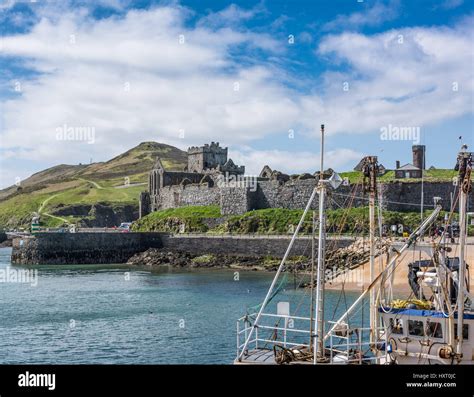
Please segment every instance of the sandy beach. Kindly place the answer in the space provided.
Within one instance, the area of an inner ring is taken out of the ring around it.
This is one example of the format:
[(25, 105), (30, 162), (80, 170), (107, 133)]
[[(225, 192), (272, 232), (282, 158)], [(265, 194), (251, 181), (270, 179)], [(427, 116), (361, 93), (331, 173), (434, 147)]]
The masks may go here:
[[(369, 263), (367, 262), (361, 266), (335, 278), (332, 282), (327, 283), (327, 289), (339, 290), (343, 288), (349, 291), (363, 291), (369, 284), (370, 276)], [(417, 260), (430, 258), (428, 254), (412, 250), (408, 250), (399, 258), (393, 277), (393, 289), (395, 294), (399, 296), (404, 296), (411, 291), (408, 281), (408, 264)], [(466, 247), (466, 260), (467, 264), (472, 266), (474, 263), (474, 240), (470, 238)], [(375, 264), (375, 273), (378, 274), (380, 270), (385, 268), (386, 264), (386, 258), (384, 254), (383, 258), (377, 257)], [(452, 256), (459, 256), (459, 248), (453, 244), (452, 251), (447, 255)], [(470, 271), (470, 279), (471, 285), (474, 285), (474, 271)], [(424, 243), (429, 245), (429, 242)]]

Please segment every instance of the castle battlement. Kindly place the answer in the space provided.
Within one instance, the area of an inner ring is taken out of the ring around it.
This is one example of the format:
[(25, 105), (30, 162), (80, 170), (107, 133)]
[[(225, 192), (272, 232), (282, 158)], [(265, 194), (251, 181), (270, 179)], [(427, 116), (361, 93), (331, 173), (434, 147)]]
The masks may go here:
[(188, 148), (187, 153), (190, 154), (210, 153), (223, 154), (227, 155), (228, 149), (229, 148), (224, 148), (220, 146), (219, 142), (212, 142), (209, 144), (205, 144), (202, 146), (193, 146)]
[[(233, 164), (230, 159), (228, 161), (228, 147), (224, 148), (219, 145), (219, 142), (211, 142), (210, 144), (206, 144), (200, 147), (190, 147), (187, 152), (188, 158), (188, 163), (187, 170), (190, 172), (205, 173), (212, 170), (218, 170), (222, 167), (229, 165), (229, 161)], [(236, 168), (236, 172), (240, 172), (240, 170)]]

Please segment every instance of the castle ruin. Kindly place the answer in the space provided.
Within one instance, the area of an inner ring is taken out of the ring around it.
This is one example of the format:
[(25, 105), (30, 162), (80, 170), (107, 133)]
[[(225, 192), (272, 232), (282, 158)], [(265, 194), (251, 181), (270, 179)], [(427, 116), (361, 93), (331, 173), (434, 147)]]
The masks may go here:
[[(290, 175), (272, 169), (266, 164), (258, 176), (244, 176), (245, 167), (236, 165), (228, 156), (228, 149), (222, 147), (217, 143), (212, 142), (200, 147), (190, 147), (187, 152), (187, 164), (183, 170), (167, 170), (158, 157), (149, 175), (148, 191), (141, 193), (139, 203), (139, 217), (158, 210), (186, 206), (204, 206), (215, 205), (220, 207), (222, 215), (241, 214), (252, 210), (272, 208), (300, 209), (304, 208), (319, 178), (319, 172)], [(395, 181), (380, 184), (385, 209), (393, 211), (416, 211), (416, 206), (423, 198), (425, 208), (433, 207), (433, 197), (438, 196), (442, 198), (442, 204), (447, 211), (450, 207), (451, 195), (455, 188), (451, 182), (424, 182), (424, 195), (422, 195), (421, 182), (412, 179), (422, 176), (410, 171), (410, 184), (399, 179), (408, 177), (400, 175), (403, 170), (395, 169)], [(328, 208), (343, 208), (353, 186), (340, 186), (336, 192), (329, 191)], [(425, 166), (425, 146), (415, 146), (412, 148), (414, 165), (409, 165), (421, 172)], [(353, 206), (367, 206), (366, 197), (357, 196), (353, 202)], [(333, 173), (331, 169), (324, 171), (326, 179)], [(312, 204), (313, 210), (318, 208), (317, 198)], [(388, 171), (381, 165), (380, 176)]]
[(169, 203), (167, 204), (165, 198), (166, 192), (172, 191), (172, 206), (180, 206), (181, 201), (179, 192), (180, 188), (184, 189), (188, 185), (196, 185), (208, 188), (213, 188), (219, 177), (223, 175), (244, 175), (245, 171), (245, 167), (235, 165), (232, 159), (228, 159), (228, 148), (221, 147), (218, 142), (213, 142), (200, 147), (190, 147), (187, 152), (187, 165), (182, 171), (168, 170), (164, 166), (158, 157), (155, 164), (149, 175), (148, 186), (148, 192), (143, 192), (140, 197), (140, 217), (150, 212), (170, 207)]

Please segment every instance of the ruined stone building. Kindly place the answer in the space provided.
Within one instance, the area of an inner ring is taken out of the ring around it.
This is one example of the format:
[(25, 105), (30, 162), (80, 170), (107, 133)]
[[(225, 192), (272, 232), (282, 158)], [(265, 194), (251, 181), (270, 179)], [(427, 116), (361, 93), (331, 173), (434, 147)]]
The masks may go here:
[[(213, 142), (204, 146), (188, 148), (186, 165), (183, 170), (169, 169), (158, 159), (149, 174), (148, 191), (141, 193), (139, 204), (140, 217), (156, 210), (186, 206), (219, 206), (222, 215), (240, 214), (253, 210), (268, 208), (300, 209), (304, 208), (319, 178), (319, 172), (290, 175), (272, 169), (266, 164), (258, 176), (244, 176), (245, 166), (236, 166), (228, 156), (228, 150)], [(401, 180), (380, 184), (385, 209), (393, 211), (413, 211), (415, 207), (406, 203), (420, 203), (422, 198), (427, 208), (433, 205), (433, 196), (441, 197), (444, 208), (449, 210), (451, 194), (455, 188), (451, 182), (424, 182), (424, 196), (421, 195), (421, 182), (406, 183)], [(421, 177), (421, 172), (425, 165), (425, 146), (413, 146), (413, 164), (408, 164), (395, 170), (396, 178), (414, 178)], [(341, 185), (336, 192), (329, 191), (328, 208), (343, 208), (352, 188), (351, 184), (347, 186)], [(363, 197), (358, 197), (353, 202), (353, 206), (367, 206), (367, 200)], [(329, 178), (333, 171), (329, 169), (324, 171), (325, 178)], [(312, 209), (318, 209), (318, 200), (314, 199)], [(381, 165), (380, 176), (388, 171)]]
[(167, 169), (158, 157), (152, 170), (150, 171), (148, 183), (148, 192), (142, 192), (140, 199), (140, 216), (159, 209), (172, 207), (181, 205), (181, 200), (182, 192), (187, 185), (195, 185), (205, 189), (214, 187), (219, 176), (243, 175), (245, 172), (245, 167), (235, 165), (232, 159), (228, 159), (228, 148), (221, 147), (218, 142), (212, 142), (200, 147), (190, 147), (187, 152), (187, 164), (183, 170)]
[[(353, 170), (356, 171), (361, 172), (363, 167), (364, 161), (365, 158), (362, 158), (359, 163), (355, 166)], [(383, 176), (387, 171), (387, 170), (383, 164), (379, 164), (379, 168), (378, 176)]]

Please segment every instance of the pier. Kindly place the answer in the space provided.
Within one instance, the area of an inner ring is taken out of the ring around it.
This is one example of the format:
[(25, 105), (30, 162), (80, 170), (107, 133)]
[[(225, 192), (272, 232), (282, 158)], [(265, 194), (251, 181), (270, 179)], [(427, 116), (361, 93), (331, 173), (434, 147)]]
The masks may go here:
[[(111, 232), (85, 233), (39, 233), (33, 236), (23, 236), (14, 238), (12, 246), (12, 264), (20, 265), (81, 264), (103, 264), (124, 263), (135, 254), (145, 251), (150, 248), (156, 248), (172, 252), (183, 252), (197, 255), (210, 254), (235, 255), (253, 257), (261, 257), (271, 255), (278, 258), (283, 256), (291, 236), (239, 235), (227, 235), (217, 236), (200, 234), (194, 235), (175, 235), (155, 232), (147, 233), (121, 233)], [(309, 236), (302, 236), (295, 241), (292, 255), (309, 255), (310, 240)], [(354, 238), (339, 238), (334, 240), (335, 248), (346, 247), (353, 242)]]

